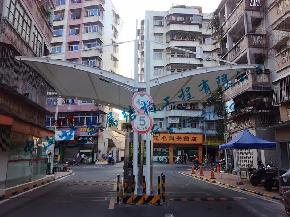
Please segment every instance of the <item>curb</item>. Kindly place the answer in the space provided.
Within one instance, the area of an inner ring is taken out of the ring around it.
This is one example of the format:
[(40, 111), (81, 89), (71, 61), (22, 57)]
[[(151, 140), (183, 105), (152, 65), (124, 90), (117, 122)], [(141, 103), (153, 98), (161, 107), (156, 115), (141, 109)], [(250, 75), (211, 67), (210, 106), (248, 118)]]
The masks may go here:
[(210, 179), (196, 175), (184, 173), (185, 175), (189, 175), (194, 178), (200, 180), (204, 181), (208, 183), (220, 185), (230, 189), (230, 188), (234, 189), (238, 189), (238, 190), (247, 192), (255, 194), (261, 196), (271, 199), (281, 201), (283, 201), (283, 199), (282, 197), (272, 196), (271, 195), (256, 191), (255, 191), (248, 189), (233, 185), (229, 184), (214, 180), (215, 179)]
[(26, 183), (16, 186), (9, 188), (8, 189), (4, 191), (4, 195), (0, 196), (0, 201), (3, 200), (8, 199), (21, 193), (23, 193), (33, 189), (53, 182), (60, 179), (68, 176), (72, 174), (72, 171), (69, 172), (69, 173), (63, 176), (56, 178), (52, 175), (49, 177), (47, 177), (37, 180), (27, 183)]

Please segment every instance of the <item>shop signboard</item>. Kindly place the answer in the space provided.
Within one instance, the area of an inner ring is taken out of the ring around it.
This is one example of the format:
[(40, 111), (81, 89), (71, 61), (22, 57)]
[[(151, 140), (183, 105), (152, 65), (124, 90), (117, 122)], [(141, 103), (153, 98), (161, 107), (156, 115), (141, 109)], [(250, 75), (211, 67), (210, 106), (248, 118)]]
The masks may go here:
[(56, 130), (55, 133), (55, 141), (70, 141), (74, 140), (75, 132), (75, 130), (74, 129), (70, 129), (68, 130)]
[(78, 136), (97, 136), (97, 132), (98, 132), (97, 128), (92, 126), (93, 127), (82, 127), (77, 129), (76, 134)]
[(163, 144), (188, 145), (193, 145), (193, 144), (197, 145), (201, 145), (204, 143), (203, 134), (181, 134), (173, 133), (175, 134), (165, 133), (161, 133), (153, 136), (153, 143), (156, 144)]

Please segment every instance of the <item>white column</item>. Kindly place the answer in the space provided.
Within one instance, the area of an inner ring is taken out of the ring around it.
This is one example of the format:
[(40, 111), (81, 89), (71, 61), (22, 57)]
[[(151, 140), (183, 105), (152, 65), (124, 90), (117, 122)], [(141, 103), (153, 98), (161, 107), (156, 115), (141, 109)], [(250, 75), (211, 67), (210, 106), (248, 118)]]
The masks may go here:
[[(145, 21), (145, 36), (144, 40), (145, 46), (145, 64), (146, 92), (149, 96), (150, 94), (150, 50), (149, 31), (149, 21), (147, 18)], [(152, 183), (151, 176), (151, 137), (150, 133), (147, 133), (146, 138), (146, 194), (149, 195), (151, 194), (151, 187)]]
[[(136, 133), (134, 130), (133, 135), (133, 174), (135, 177), (135, 194), (137, 194), (137, 192), (139, 184), (138, 180), (138, 152), (139, 144), (137, 131)], [(134, 72), (135, 88), (137, 85), (139, 80), (138, 71), (138, 43), (137, 39), (138, 35), (137, 31), (138, 27), (138, 20), (136, 20), (136, 31), (134, 47)], [(134, 90), (137, 91), (139, 90)]]

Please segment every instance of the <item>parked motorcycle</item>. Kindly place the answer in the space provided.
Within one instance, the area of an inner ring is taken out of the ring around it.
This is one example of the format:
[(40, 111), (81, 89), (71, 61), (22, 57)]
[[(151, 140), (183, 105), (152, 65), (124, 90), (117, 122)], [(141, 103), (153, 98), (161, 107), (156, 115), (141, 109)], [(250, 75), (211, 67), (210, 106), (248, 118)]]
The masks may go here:
[(263, 184), (264, 188), (268, 191), (271, 191), (273, 187), (279, 188), (279, 180), (278, 173), (278, 169), (274, 167), (272, 163), (269, 163), (265, 168), (263, 164), (258, 165), (258, 169), (253, 168), (249, 168), (250, 180), (251, 184), (254, 186), (256, 186), (260, 184)]
[(279, 188), (279, 181), (278, 172), (278, 168), (274, 167), (272, 164), (268, 164), (270, 165), (267, 165), (265, 172), (264, 186), (267, 191), (271, 191), (273, 187), (278, 188)]
[(261, 165), (258, 165), (258, 169), (251, 167), (247, 170), (249, 171), (250, 183), (254, 186), (256, 186), (262, 183), (265, 178), (265, 174), (266, 172), (265, 168), (263, 164), (259, 164)]

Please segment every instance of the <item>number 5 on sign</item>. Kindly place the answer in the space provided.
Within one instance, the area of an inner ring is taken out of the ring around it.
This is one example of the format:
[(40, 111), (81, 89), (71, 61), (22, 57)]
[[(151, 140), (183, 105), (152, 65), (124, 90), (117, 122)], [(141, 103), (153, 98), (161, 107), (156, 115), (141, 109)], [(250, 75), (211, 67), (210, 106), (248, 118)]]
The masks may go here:
[(151, 130), (153, 126), (153, 118), (147, 115), (143, 114), (137, 114), (137, 115), (133, 122), (132, 123), (133, 129), (140, 134), (145, 134)]

